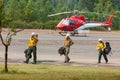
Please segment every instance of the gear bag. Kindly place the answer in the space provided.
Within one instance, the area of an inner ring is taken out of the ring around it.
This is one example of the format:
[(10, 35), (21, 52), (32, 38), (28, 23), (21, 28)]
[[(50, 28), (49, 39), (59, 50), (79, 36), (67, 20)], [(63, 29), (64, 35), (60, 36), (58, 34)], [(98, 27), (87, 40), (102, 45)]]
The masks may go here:
[(104, 49), (104, 53), (108, 55), (110, 53), (111, 49), (110, 43), (109, 42), (105, 42), (106, 48)]
[(58, 49), (58, 53), (61, 55), (65, 55), (66, 50), (65, 47), (61, 47)]
[[(25, 49), (24, 51), (25, 57), (27, 57), (28, 49)], [(31, 53), (29, 58), (33, 58), (32, 57)]]

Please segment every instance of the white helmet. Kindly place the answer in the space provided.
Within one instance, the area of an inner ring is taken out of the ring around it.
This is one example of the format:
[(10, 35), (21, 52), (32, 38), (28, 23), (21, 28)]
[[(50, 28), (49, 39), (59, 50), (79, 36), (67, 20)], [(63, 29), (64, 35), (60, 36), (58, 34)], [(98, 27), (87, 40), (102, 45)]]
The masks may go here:
[(66, 37), (69, 37), (71, 35), (68, 33), (67, 32)]
[(98, 40), (99, 41), (103, 41), (100, 37)]
[(32, 31), (31, 36), (35, 35), (35, 32), (33, 32)]

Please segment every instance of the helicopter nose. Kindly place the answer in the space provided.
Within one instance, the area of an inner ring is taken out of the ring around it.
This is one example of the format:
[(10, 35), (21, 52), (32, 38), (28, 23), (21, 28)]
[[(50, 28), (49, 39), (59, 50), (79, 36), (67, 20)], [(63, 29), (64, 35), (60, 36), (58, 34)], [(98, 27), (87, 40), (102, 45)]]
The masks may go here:
[(61, 30), (63, 29), (63, 25), (57, 25), (57, 28)]

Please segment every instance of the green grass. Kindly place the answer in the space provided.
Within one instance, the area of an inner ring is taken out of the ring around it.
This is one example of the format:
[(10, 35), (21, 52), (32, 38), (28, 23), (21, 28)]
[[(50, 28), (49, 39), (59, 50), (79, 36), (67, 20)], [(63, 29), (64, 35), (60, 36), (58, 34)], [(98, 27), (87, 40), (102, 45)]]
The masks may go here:
[(10, 64), (8, 65), (9, 71), (8, 73), (4, 73), (4, 65), (2, 64), (0, 64), (0, 80), (120, 80), (120, 68), (110, 68), (94, 67), (81, 67), (65, 66), (61, 66), (49, 65), (35, 64), (37, 65), (29, 64)]

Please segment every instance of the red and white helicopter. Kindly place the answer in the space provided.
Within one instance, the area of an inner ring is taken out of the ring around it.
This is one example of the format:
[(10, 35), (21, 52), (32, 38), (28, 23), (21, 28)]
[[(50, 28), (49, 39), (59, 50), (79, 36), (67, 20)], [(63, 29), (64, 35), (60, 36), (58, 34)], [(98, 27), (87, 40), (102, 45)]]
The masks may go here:
[[(108, 21), (102, 22), (95, 22), (87, 21), (87, 20), (84, 15), (78, 15), (78, 11), (74, 12), (77, 14), (73, 16), (72, 16), (69, 18), (63, 18), (56, 27), (58, 27), (56, 28), (62, 31), (60, 32), (59, 32), (62, 36), (66, 35), (67, 31), (68, 32), (72, 33), (70, 34), (74, 36), (75, 34), (79, 34), (81, 32), (85, 33), (84, 37), (85, 35), (86, 37), (86, 32), (90, 32), (88, 30), (84, 30), (84, 29), (94, 27), (103, 27), (109, 31), (111, 31), (112, 23), (112, 21), (114, 16), (113, 12)], [(47, 16), (49, 17), (57, 15), (70, 13), (72, 12), (64, 12), (55, 14), (53, 14)]]

